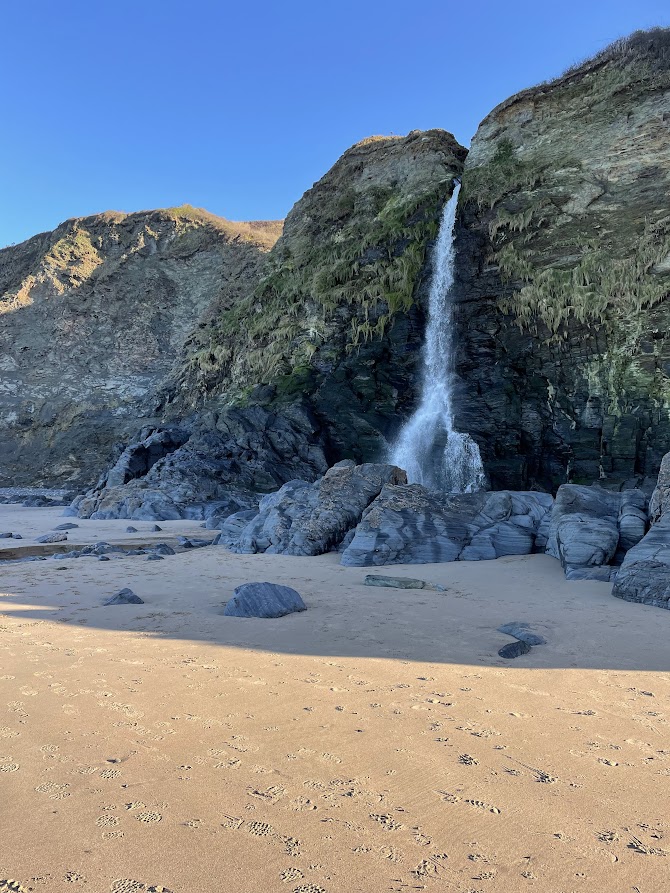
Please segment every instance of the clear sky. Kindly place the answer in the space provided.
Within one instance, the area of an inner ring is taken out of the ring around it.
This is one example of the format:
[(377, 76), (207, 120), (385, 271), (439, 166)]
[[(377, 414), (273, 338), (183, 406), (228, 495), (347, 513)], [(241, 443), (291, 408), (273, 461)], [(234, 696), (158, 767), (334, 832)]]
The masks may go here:
[(0, 60), (0, 247), (52, 228), (64, 219), (111, 209), (128, 211), (190, 203), (234, 220), (282, 218), (305, 190), (326, 171), (349, 145), (370, 134), (403, 134), (415, 128), (445, 127), (467, 146), (480, 120), (500, 101), (520, 89), (555, 76), (618, 37), (640, 28), (670, 24), (670, 0), (324, 0), (236, 0), (3, 0), (1, 7), (2, 54)]

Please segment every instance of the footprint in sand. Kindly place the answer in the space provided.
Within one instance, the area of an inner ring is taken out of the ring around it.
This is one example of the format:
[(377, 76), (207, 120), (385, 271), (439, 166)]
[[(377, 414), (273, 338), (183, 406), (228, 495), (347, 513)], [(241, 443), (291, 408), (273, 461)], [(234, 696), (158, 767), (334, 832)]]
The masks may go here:
[(157, 812), (143, 812), (135, 816), (136, 820), (137, 820), (145, 824), (154, 824), (162, 821), (162, 814)]
[(16, 880), (8, 879), (0, 879), (0, 893), (28, 893), (27, 888), (23, 887)]
[(280, 875), (281, 880), (286, 883), (298, 881), (303, 879), (304, 875), (301, 870), (295, 867), (291, 867), (283, 871)]
[(404, 826), (398, 822), (389, 814), (370, 814), (370, 818), (377, 822), (387, 831), (394, 831), (401, 830)]
[(170, 893), (172, 892), (162, 885), (148, 885), (140, 881), (129, 879), (118, 879), (113, 881), (110, 887), (110, 893)]

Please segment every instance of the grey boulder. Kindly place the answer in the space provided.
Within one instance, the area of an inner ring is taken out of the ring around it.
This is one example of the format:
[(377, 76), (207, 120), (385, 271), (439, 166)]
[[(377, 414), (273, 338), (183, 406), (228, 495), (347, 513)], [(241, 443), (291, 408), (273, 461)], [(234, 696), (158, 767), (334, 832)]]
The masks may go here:
[(104, 602), (103, 605), (107, 606), (127, 604), (144, 604), (143, 600), (138, 596), (129, 588), (124, 588), (109, 599)]
[(616, 575), (613, 588), (613, 595), (626, 600), (664, 608), (670, 608), (670, 513), (666, 513), (651, 528), (644, 538), (627, 553)]
[(258, 514), (242, 528), (238, 540), (231, 545), (233, 551), (244, 553), (266, 552), (276, 554), (311, 556), (328, 552), (340, 543), (350, 529), (358, 523), (364, 511), (379, 494), (385, 485), (406, 483), (406, 473), (393, 465), (379, 464), (365, 464), (357, 466), (349, 459), (330, 468), (324, 476), (312, 484), (302, 480), (290, 481), (278, 491), (263, 498), (260, 503)]
[(560, 561), (569, 579), (610, 579), (606, 570), (599, 575), (582, 575), (580, 569), (603, 567), (620, 562), (624, 554), (643, 538), (646, 527), (646, 497), (642, 491), (633, 489), (620, 492), (608, 491), (597, 485), (587, 486), (567, 484), (559, 488), (551, 515), (546, 552)]
[(223, 614), (227, 616), (250, 618), (277, 618), (292, 613), (306, 610), (306, 606), (298, 592), (291, 588), (282, 585), (266, 582), (245, 583), (236, 588), (232, 597), (226, 605)]
[(379, 566), (397, 563), (417, 564), (463, 560), (483, 560), (544, 550), (548, 519), (553, 500), (549, 493), (506, 491), (451, 495), (430, 491), (418, 484), (400, 485), (388, 484), (366, 510), (342, 553), (341, 564), (349, 566)]

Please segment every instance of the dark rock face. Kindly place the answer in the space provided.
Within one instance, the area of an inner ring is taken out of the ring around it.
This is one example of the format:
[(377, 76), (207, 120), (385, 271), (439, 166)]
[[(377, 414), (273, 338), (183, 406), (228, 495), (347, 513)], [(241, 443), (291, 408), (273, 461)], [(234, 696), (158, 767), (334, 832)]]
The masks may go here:
[(246, 553), (266, 552), (274, 554), (307, 555), (318, 555), (329, 551), (341, 541), (349, 530), (356, 526), (366, 508), (379, 494), (385, 484), (406, 482), (406, 474), (395, 466), (368, 464), (357, 466), (350, 460), (346, 460), (331, 468), (317, 483), (311, 484), (304, 481), (292, 481), (284, 485), (278, 492), (265, 497), (261, 501), (258, 515), (244, 526), (237, 541), (232, 547), (234, 551)]
[(670, 323), (670, 220), (667, 197), (670, 184), (670, 145), (666, 124), (670, 111), (670, 30), (658, 30), (630, 38), (554, 82), (525, 91), (499, 105), (480, 125), (466, 162), (457, 245), (456, 323), (459, 329), (457, 367), (461, 382), (455, 426), (475, 436), (493, 487), (523, 489), (534, 483), (553, 492), (561, 483), (600, 483), (617, 489), (623, 482), (653, 481), (670, 443), (670, 341), (666, 336)]
[(157, 393), (180, 356), (186, 338), (202, 322), (232, 304), (259, 277), (269, 249), (279, 234), (280, 224), (235, 224), (187, 207), (131, 214), (108, 213), (67, 221), (52, 232), (39, 235), (22, 244), (0, 250), (0, 428), (0, 486), (58, 486), (64, 483), (80, 490), (93, 484), (112, 456), (117, 444), (132, 439), (143, 422), (156, 423), (161, 418)]
[(243, 584), (235, 589), (233, 597), (228, 601), (223, 612), (225, 616), (241, 617), (278, 618), (294, 612), (306, 611), (306, 606), (299, 594), (292, 588), (268, 582), (258, 583), (254, 582)]
[(548, 534), (547, 553), (560, 560), (569, 579), (610, 579), (609, 571), (594, 575), (579, 573), (585, 569), (608, 565), (617, 557), (621, 560), (625, 552), (641, 540), (646, 531), (646, 497), (641, 490), (608, 491), (598, 486), (563, 485), (558, 491), (552, 511)]
[[(318, 429), (310, 414), (295, 407), (282, 416), (259, 407), (230, 410), (220, 416), (210, 416), (201, 423), (182, 446), (172, 450), (154, 463), (142, 477), (135, 477), (117, 486), (107, 484), (124, 476), (115, 474), (119, 462), (97, 487), (75, 503), (79, 516), (99, 519), (120, 518), (157, 521), (182, 518), (201, 519), (214, 516), (221, 518), (257, 505), (256, 491), (272, 490), (298, 475), (311, 479), (323, 473), (327, 467)], [(131, 455), (134, 448), (128, 447), (124, 454)]]
[(506, 555), (528, 554), (534, 551), (544, 551), (547, 525), (553, 500), (549, 494), (500, 492), (467, 494), (455, 496), (430, 492), (419, 484), (400, 486), (386, 485), (379, 496), (366, 511), (342, 554), (341, 563), (350, 566), (384, 565), (398, 563), (416, 564), (462, 560), (492, 559)]

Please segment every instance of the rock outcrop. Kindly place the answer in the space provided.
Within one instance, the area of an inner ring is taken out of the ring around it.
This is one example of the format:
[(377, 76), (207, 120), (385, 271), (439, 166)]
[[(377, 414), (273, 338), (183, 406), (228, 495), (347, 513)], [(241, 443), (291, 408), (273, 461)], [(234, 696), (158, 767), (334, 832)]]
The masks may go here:
[(632, 547), (625, 557), (616, 577), (613, 588), (613, 594), (626, 600), (638, 602), (670, 609), (670, 452), (663, 457), (656, 487), (650, 503), (649, 511), (652, 527), (640, 542)]
[(563, 482), (602, 484), (617, 487), (625, 481), (653, 481), (670, 442), (670, 342), (666, 336), (670, 323), (670, 139), (670, 29), (634, 34), (556, 80), (524, 91), (502, 103), (485, 118), (473, 140), (464, 171), (457, 267), (458, 372), (462, 382), (455, 427), (476, 437), (493, 487), (525, 488), (534, 483), (553, 491)]
[(181, 429), (167, 429), (149, 432), (143, 439), (127, 448), (118, 461), (93, 489), (75, 501), (72, 510), (81, 517), (99, 519), (124, 518), (155, 521), (182, 518), (200, 519), (215, 522), (236, 512), (250, 509), (258, 505), (257, 493), (271, 491), (299, 475), (312, 479), (325, 472), (327, 465), (315, 424), (309, 413), (294, 406), (282, 416), (259, 407), (227, 411), (219, 416), (208, 414), (189, 436)]
[(559, 488), (551, 515), (546, 552), (561, 561), (568, 579), (591, 579), (610, 580), (616, 571), (611, 565), (620, 564), (624, 554), (644, 537), (647, 527), (647, 498), (641, 490), (631, 489), (620, 492), (606, 490), (599, 486), (564, 485)]
[(258, 514), (242, 528), (235, 542), (229, 544), (233, 551), (244, 553), (268, 552), (272, 554), (307, 555), (320, 555), (338, 546), (348, 532), (358, 524), (364, 511), (388, 483), (399, 484), (406, 483), (406, 474), (395, 466), (366, 464), (357, 467), (352, 460), (345, 460), (333, 467), (313, 485), (303, 480), (290, 481), (277, 492), (264, 497), (261, 501)]
[(63, 486), (80, 490), (92, 485), (112, 458), (116, 445), (136, 438), (139, 427), (160, 421), (160, 400), (157, 395), (192, 331), (234, 304), (259, 278), (269, 249), (279, 234), (281, 223), (236, 224), (188, 207), (131, 214), (109, 213), (68, 221), (52, 231), (0, 252), (0, 486)]
[(466, 560), (486, 560), (508, 555), (520, 555), (545, 550), (549, 516), (553, 501), (552, 495), (535, 492), (507, 492), (448, 495), (432, 492), (418, 484), (398, 486), (388, 484), (366, 511), (342, 552), (341, 564), (351, 566), (379, 566), (398, 563), (414, 564)]

